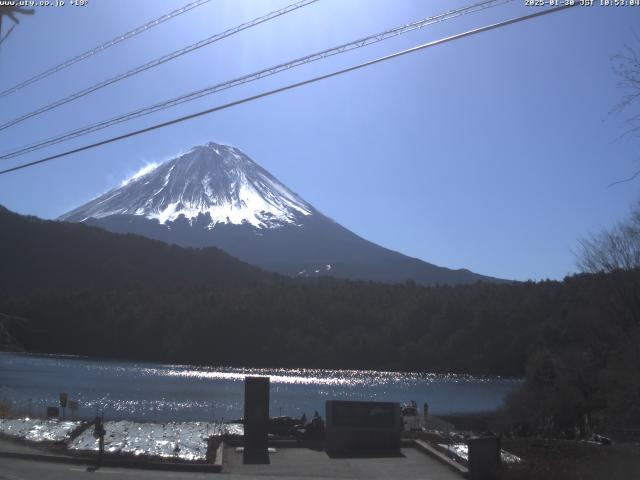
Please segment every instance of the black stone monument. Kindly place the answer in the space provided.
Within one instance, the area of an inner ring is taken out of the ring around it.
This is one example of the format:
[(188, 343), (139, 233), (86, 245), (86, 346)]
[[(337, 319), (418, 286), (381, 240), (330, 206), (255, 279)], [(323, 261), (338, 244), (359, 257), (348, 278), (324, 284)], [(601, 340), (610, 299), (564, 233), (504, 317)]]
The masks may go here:
[(248, 464), (269, 464), (268, 447), (269, 402), (269, 393), (270, 381), (269, 377), (245, 377), (244, 429), (244, 440), (243, 463)]
[(390, 454), (400, 454), (400, 443), (403, 426), (399, 402), (378, 402), (329, 400), (325, 402), (326, 414), (326, 438), (325, 447), (328, 455), (344, 455), (349, 452), (355, 452), (361, 454), (388, 456)]

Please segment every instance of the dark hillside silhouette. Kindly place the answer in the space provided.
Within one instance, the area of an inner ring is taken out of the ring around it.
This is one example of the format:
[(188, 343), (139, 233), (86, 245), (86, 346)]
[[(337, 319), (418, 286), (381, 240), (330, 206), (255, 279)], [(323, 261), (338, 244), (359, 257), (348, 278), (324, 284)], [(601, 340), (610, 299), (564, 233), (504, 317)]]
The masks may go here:
[(0, 263), (2, 270), (0, 277), (0, 289), (4, 290), (112, 287), (133, 284), (155, 285), (185, 283), (204, 283), (229, 284), (237, 282), (272, 281), (279, 277), (244, 263), (213, 247), (202, 249), (181, 248), (134, 235), (118, 235), (87, 225), (42, 220), (35, 217), (20, 216), (0, 206)]

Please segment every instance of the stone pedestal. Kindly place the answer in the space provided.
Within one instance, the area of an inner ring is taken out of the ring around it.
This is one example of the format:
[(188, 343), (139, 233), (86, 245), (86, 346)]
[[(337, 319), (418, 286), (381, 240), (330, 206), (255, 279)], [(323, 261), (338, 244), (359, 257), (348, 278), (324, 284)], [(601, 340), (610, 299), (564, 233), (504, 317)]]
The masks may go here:
[(244, 415), (244, 439), (243, 462), (255, 464), (269, 464), (268, 447), (269, 400), (269, 395), (270, 381), (269, 377), (245, 377), (245, 384)]
[(472, 438), (468, 440), (469, 480), (492, 480), (497, 479), (501, 463), (501, 446), (499, 437), (491, 436), (487, 437), (482, 437)]

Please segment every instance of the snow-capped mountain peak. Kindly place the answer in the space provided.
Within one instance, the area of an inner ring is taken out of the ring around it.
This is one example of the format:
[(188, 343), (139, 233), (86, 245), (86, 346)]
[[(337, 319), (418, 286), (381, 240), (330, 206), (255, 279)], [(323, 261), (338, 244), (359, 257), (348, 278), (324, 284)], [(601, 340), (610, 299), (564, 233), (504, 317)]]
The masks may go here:
[(151, 164), (128, 179), (125, 183), (61, 217), (63, 221), (82, 222), (118, 233), (131, 233), (178, 245), (197, 248), (216, 247), (243, 261), (267, 270), (291, 276), (306, 277), (330, 276), (362, 280), (397, 283), (411, 279), (423, 285), (473, 283), (479, 280), (497, 281), (465, 270), (450, 270), (383, 248), (355, 234), (315, 209), (237, 148), (212, 142), (191, 148), (185, 153), (158, 165)]
[(114, 189), (78, 208), (61, 216), (60, 220), (85, 221), (90, 218), (97, 219), (114, 215), (135, 215), (157, 220), (161, 224), (174, 221), (182, 215), (190, 222), (202, 215), (210, 217), (209, 229), (220, 223), (239, 224), (249, 224), (257, 228), (275, 228), (288, 224), (296, 224), (300, 217), (311, 215), (314, 208), (285, 186), (268, 172), (235, 147), (210, 142), (204, 145), (198, 146), (131, 179)]

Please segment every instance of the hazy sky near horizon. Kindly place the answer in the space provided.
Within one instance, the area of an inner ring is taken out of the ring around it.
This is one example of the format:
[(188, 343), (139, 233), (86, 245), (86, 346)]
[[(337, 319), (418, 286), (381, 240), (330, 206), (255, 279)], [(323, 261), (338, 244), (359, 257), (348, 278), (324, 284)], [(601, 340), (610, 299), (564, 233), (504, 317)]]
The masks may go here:
[[(608, 115), (622, 95), (610, 59), (627, 45), (640, 46), (640, 7), (593, 7), (575, 8), (407, 55), (381, 64), (39, 166), (0, 176), (0, 204), (20, 213), (52, 219), (121, 183), (149, 163), (164, 161), (198, 144), (214, 141), (237, 146), (319, 210), (356, 233), (383, 246), (438, 265), (512, 279), (560, 279), (574, 271), (579, 238), (622, 220), (639, 196), (640, 180), (609, 187), (609, 183), (628, 177), (639, 168), (639, 139), (618, 139), (624, 128), (623, 116)], [(206, 47), (0, 132), (1, 152), (395, 26), (475, 2), (402, 0), (323, 0)], [(193, 42), (285, 6), (294, 0), (214, 0), (0, 100), (0, 123)], [(34, 16), (24, 17), (0, 48), (0, 91), (184, 4), (188, 0), (90, 0), (85, 7), (38, 7)], [(8, 167), (347, 66), (476, 27), (535, 11), (521, 1), (437, 24), (390, 40), (308, 65), (170, 109), (0, 164)], [(11, 24), (4, 18), (3, 33)]]

